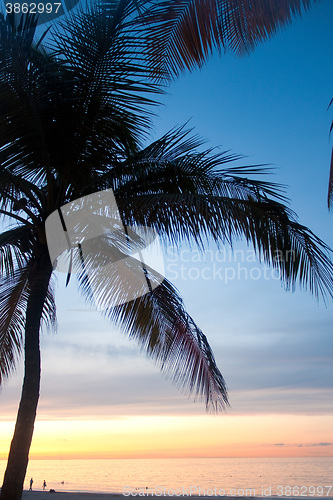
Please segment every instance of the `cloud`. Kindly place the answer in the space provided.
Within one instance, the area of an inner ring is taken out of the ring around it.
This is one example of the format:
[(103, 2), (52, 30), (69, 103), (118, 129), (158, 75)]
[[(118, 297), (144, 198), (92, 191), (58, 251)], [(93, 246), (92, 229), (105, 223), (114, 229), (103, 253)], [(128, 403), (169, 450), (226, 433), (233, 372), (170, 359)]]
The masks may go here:
[(333, 443), (327, 442), (319, 442), (321, 443), (310, 444), (305, 446), (314, 447), (320, 447), (333, 446)]
[(327, 442), (321, 442), (317, 443), (301, 444), (298, 445), (298, 447), (322, 447), (333, 446), (333, 443)]
[[(316, 415), (333, 414), (333, 390), (322, 388), (300, 388), (277, 387), (275, 388), (265, 388), (265, 389), (234, 391), (230, 389), (230, 396), (231, 410), (233, 414), (245, 415), (266, 414), (293, 414)], [(311, 405), (308, 404), (311, 400)]]

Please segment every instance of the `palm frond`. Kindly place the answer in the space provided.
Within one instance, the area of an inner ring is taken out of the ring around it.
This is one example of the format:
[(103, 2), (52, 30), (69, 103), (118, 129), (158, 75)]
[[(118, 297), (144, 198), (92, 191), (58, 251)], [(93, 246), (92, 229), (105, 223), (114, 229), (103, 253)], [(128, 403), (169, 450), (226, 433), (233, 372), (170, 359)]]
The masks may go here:
[(139, 224), (154, 228), (164, 241), (176, 246), (183, 242), (197, 245), (202, 249), (209, 240), (213, 239), (218, 246), (232, 245), (234, 241), (243, 238), (256, 250), (258, 258), (279, 269), (281, 278), (287, 288), (293, 287), (298, 283), (304, 288), (308, 288), (318, 297), (333, 296), (333, 267), (330, 257), (331, 249), (307, 228), (299, 224), (283, 204), (270, 200), (262, 201), (227, 198), (221, 196), (173, 194), (135, 196), (129, 200), (118, 200), (118, 207), (125, 221), (132, 226)]
[[(30, 294), (30, 287), (29, 280), (31, 269), (31, 261), (33, 253), (34, 237), (30, 228), (25, 225), (21, 225), (3, 231), (0, 235), (0, 385), (10, 374), (15, 369), (16, 363), (22, 351), (24, 335), (26, 309)], [(43, 308), (42, 317), (42, 324), (51, 329), (56, 329), (56, 309), (52, 283), (51, 280)]]
[(329, 256), (331, 249), (307, 228), (297, 222), (296, 216), (285, 204), (287, 200), (281, 185), (252, 178), (268, 171), (262, 166), (233, 167), (229, 165), (236, 157), (227, 152), (215, 153), (211, 150), (198, 153), (192, 151), (198, 139), (193, 142), (181, 132), (184, 148), (182, 153), (182, 142), (176, 142), (177, 130), (168, 135), (113, 169), (103, 177), (104, 186), (113, 187), (123, 223), (130, 226), (146, 226), (154, 228), (162, 240), (177, 245), (183, 242), (196, 244), (201, 248), (212, 239), (218, 245), (232, 245), (235, 240), (243, 238), (255, 248), (259, 258), (280, 270), (282, 280), (289, 289), (300, 283), (303, 288), (308, 287), (317, 296), (333, 296), (333, 267)]
[(0, 385), (3, 381), (3, 379), (8, 377), (15, 367), (17, 359), (21, 352), (23, 343), (23, 339), (25, 316), (25, 310), (28, 297), (28, 276), (29, 272), (26, 266), (16, 270), (10, 279), (5, 280), (1, 279), (0, 308)]
[[(154, 270), (146, 266), (146, 275), (153, 287), (134, 300), (118, 304), (104, 309), (103, 314), (131, 338), (136, 339), (140, 346), (175, 383), (189, 393), (194, 393), (200, 398), (205, 400), (207, 409), (217, 411), (228, 406), (227, 388), (223, 378), (216, 365), (212, 351), (205, 336), (185, 310), (183, 303), (176, 290), (166, 279), (158, 282), (158, 286), (154, 287), (154, 281), (159, 278)], [(127, 281), (119, 282), (119, 277), (115, 280), (115, 275), (107, 270), (100, 261), (96, 266), (96, 257), (90, 260), (85, 258), (83, 270), (79, 278), (81, 290), (86, 299), (94, 303), (97, 295), (102, 303), (110, 303), (110, 297), (119, 297), (119, 290), (125, 290), (132, 285), (136, 273), (142, 272), (142, 263), (132, 258), (131, 263), (131, 275)], [(90, 266), (94, 272), (89, 272)]]
[(332, 149), (331, 158), (330, 171), (329, 178), (328, 197), (328, 207), (330, 210), (333, 206), (333, 146)]
[(0, 234), (0, 276), (2, 280), (5, 277), (9, 278), (13, 275), (17, 268), (23, 268), (27, 263), (29, 255), (31, 251), (31, 231), (25, 226), (20, 226), (7, 230)]
[(51, 331), (56, 332), (57, 328), (57, 313), (55, 297), (54, 284), (52, 277), (51, 277), (43, 308), (42, 316), (41, 320), (42, 322), (42, 326)]
[[(26, 308), (29, 297), (30, 288), (29, 283), (29, 275), (30, 269), (28, 264), (16, 268), (9, 276), (0, 278), (0, 387), (5, 378), (9, 376), (15, 368), (18, 359), (22, 351), (24, 334)], [(56, 326), (56, 310), (52, 282), (50, 282), (42, 313), (42, 323), (47, 327), (54, 330)]]
[[(328, 196), (328, 207), (330, 210), (333, 206), (333, 146), (332, 149), (331, 157), (330, 172), (329, 177)], [(333, 119), (330, 128), (330, 134), (332, 133), (333, 127)], [(328, 108), (332, 105), (333, 101), (333, 99), (331, 99), (330, 103), (328, 107)]]
[[(0, 97), (2, 104), (1, 108), (0, 133), (0, 162), (3, 168), (9, 169), (13, 175), (29, 176), (30, 183), (38, 184), (46, 178), (46, 169), (51, 169), (48, 147), (47, 133), (50, 128), (49, 120), (52, 109), (50, 103), (59, 93), (61, 80), (59, 76), (64, 65), (59, 63), (41, 47), (37, 50), (29, 30), (18, 31), (6, 20), (2, 19), (0, 23), (1, 37), (0, 64)], [(59, 86), (57, 93), (51, 83), (58, 82)]]
[(151, 1), (142, 2), (146, 7), (143, 17), (148, 25), (147, 36), (151, 57), (151, 68), (153, 76), (160, 78), (167, 74), (171, 76), (176, 76), (185, 69), (191, 70), (196, 67), (202, 66), (214, 49), (228, 51), (240, 54), (248, 52), (261, 42), (268, 39), (284, 26), (289, 24), (294, 17), (320, 0), (176, 0), (172, 2), (165, 0)]
[(196, 66), (200, 67), (211, 53), (214, 47), (224, 46), (224, 35), (219, 22), (218, 2), (214, 0), (178, 0), (174, 2), (163, 1), (154, 3), (147, 9), (143, 16), (149, 27), (147, 34), (148, 49), (150, 53), (150, 67), (153, 77), (160, 79), (168, 75), (175, 76), (186, 69), (192, 70)]
[(154, 359), (164, 372), (180, 387), (189, 393), (194, 393), (205, 401), (208, 410), (217, 411), (228, 406), (228, 400), (226, 384), (217, 366), (211, 349), (205, 336), (185, 310), (181, 299), (170, 283), (164, 280), (156, 289), (132, 302), (117, 306), (108, 311), (108, 316), (126, 333), (137, 340), (147, 354)]
[(37, 214), (40, 214), (43, 210), (42, 204), (43, 202), (43, 198), (41, 190), (34, 184), (22, 176), (14, 175), (3, 163), (0, 167), (0, 209), (20, 213), (25, 212), (25, 215), (33, 221), (38, 220)]
[(91, 132), (91, 127), (97, 116), (105, 116), (104, 123), (100, 122), (101, 128), (107, 126), (107, 132), (110, 140), (118, 135), (117, 128), (124, 133), (125, 129), (133, 134), (133, 138), (128, 140), (134, 145), (139, 136), (146, 133), (151, 118), (149, 108), (157, 103), (150, 96), (160, 93), (161, 89), (149, 81), (149, 75), (143, 50), (144, 43), (136, 24), (128, 21), (133, 8), (132, 2), (125, 0), (118, 2), (96, 2), (85, 10), (81, 9), (60, 25), (54, 36), (54, 44), (56, 52), (60, 57), (65, 59), (75, 71), (78, 81), (76, 96), (79, 111), (76, 122), (77, 127), (85, 140), (85, 131)]

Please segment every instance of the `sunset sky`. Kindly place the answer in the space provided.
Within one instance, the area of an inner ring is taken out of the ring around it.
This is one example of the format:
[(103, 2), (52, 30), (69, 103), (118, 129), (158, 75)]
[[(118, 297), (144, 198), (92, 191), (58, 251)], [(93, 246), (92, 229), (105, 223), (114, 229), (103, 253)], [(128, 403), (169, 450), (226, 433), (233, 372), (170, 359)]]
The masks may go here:
[[(304, 291), (286, 292), (272, 272), (253, 260), (248, 248), (239, 242), (235, 259), (227, 252), (223, 254), (212, 245), (202, 257), (194, 250), (169, 248), (165, 250), (166, 275), (181, 292), (187, 309), (208, 338), (218, 364), (228, 384), (231, 408), (223, 415), (214, 416), (206, 413), (204, 404), (181, 393), (137, 347), (100, 317), (99, 313), (86, 305), (77, 292), (74, 281), (65, 289), (63, 276), (59, 274), (57, 283), (58, 333), (44, 332), (42, 338), (42, 388), (31, 458), (204, 457), (333, 456), (333, 316), (332, 301), (326, 306)], [(326, 200), (330, 157), (333, 138), (328, 137), (333, 110), (327, 110), (332, 94), (333, 2), (324, 0), (272, 40), (260, 46), (248, 57), (214, 56), (203, 70), (184, 76), (170, 87), (156, 118), (153, 140), (175, 126), (190, 120), (189, 126), (207, 140), (207, 147), (217, 146), (248, 157), (237, 164), (270, 164), (278, 168), (268, 179), (288, 185), (287, 193), (300, 220), (333, 247), (333, 214), (328, 213)], [(0, 459), (6, 458), (15, 421), (22, 377), (22, 365), (1, 391), (0, 440)]]

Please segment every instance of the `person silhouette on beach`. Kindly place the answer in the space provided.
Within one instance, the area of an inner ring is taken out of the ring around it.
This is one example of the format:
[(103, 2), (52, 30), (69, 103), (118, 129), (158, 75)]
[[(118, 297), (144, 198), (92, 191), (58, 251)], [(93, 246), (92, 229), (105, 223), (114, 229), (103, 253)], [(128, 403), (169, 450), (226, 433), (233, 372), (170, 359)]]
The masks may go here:
[(33, 479), (32, 477), (30, 480), (30, 484), (29, 491), (32, 491)]
[(44, 479), (43, 486), (43, 490), (44, 492), (47, 485), (46, 481)]

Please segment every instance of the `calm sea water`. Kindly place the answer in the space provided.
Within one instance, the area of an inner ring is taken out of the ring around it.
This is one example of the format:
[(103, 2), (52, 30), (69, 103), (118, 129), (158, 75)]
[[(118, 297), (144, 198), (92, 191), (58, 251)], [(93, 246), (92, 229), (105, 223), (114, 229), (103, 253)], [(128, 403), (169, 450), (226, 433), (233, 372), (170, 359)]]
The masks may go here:
[[(161, 495), (168, 494), (177, 496), (181, 493), (197, 495), (259, 496), (312, 496), (333, 497), (333, 458), (268, 458), (256, 459), (252, 458), (184, 459), (141, 459), (77, 460), (30, 460), (25, 487), (28, 490), (30, 477), (34, 478), (34, 489), (38, 490), (42, 488), (43, 480), (47, 481), (47, 490), (53, 487), (56, 491), (95, 492), (137, 494), (144, 492), (148, 496), (153, 493)], [(0, 473), (2, 478), (5, 467), (5, 461), (0, 461)]]

